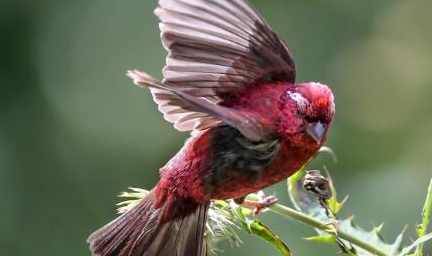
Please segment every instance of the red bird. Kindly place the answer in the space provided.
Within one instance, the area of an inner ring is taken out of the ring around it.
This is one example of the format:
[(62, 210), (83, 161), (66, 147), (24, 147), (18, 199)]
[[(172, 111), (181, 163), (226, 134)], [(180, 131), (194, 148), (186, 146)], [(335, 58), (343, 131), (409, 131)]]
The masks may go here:
[(243, 198), (248, 194), (260, 190), (289, 177), (317, 152), (324, 142), (335, 112), (332, 92), (326, 85), (318, 83), (296, 84), (294, 62), (288, 47), (255, 10), (242, 0), (161, 0), (155, 12), (161, 21), (160, 25), (162, 42), (169, 53), (163, 70), (164, 80), (160, 82), (146, 74), (138, 71), (128, 71), (129, 75), (137, 85), (149, 88), (164, 117), (180, 131), (192, 131), (191, 136), (180, 151), (160, 170), (160, 181), (137, 206), (92, 234), (88, 240), (94, 256), (203, 256), (207, 254), (204, 236), (207, 210), (211, 199)]

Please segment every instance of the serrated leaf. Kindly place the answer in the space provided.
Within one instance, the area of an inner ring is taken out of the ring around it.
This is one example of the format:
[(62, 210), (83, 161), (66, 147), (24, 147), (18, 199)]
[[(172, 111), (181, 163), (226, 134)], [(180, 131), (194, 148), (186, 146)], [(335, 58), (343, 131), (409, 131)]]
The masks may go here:
[[(404, 238), (405, 229), (399, 234), (394, 243), (390, 244), (385, 241), (380, 233), (380, 227), (376, 228), (371, 231), (367, 231), (358, 226), (354, 222), (352, 217), (348, 219), (340, 220), (339, 223), (339, 230), (346, 232), (360, 240), (364, 241), (371, 244), (376, 248), (380, 249), (381, 251), (386, 252), (390, 255), (394, 255), (398, 254), (401, 250), (401, 245)], [(354, 247), (360, 255), (374, 255), (356, 246)]]
[[(344, 219), (339, 219), (337, 222), (333, 219), (326, 215), (326, 211), (317, 203), (310, 203), (313, 202), (304, 189), (301, 183), (303, 174), (304, 176), (304, 169), (297, 173), (292, 179), (290, 178), (288, 182), (290, 197), (297, 209), (322, 222), (329, 223), (324, 230), (328, 233), (336, 235), (338, 230), (341, 232), (347, 233), (359, 240), (372, 244), (376, 248), (384, 252), (388, 253), (392, 252), (393, 253), (388, 255), (397, 255), (401, 250), (401, 245), (404, 235), (404, 231), (399, 235), (393, 244), (385, 242), (380, 233), (382, 227), (378, 227), (371, 231), (367, 231), (355, 225), (352, 218)], [(339, 203), (336, 198), (336, 191), (330, 177), (330, 182), (333, 196), (327, 203), (328, 207), (337, 214), (341, 209), (346, 199)], [(374, 255), (357, 246), (353, 246), (355, 251), (360, 255), (370, 256)], [(320, 239), (325, 240), (324, 238), (326, 233), (321, 230), (315, 229), (318, 233), (317, 240), (320, 241)]]
[(332, 194), (332, 197), (328, 199), (325, 200), (325, 202), (330, 209), (332, 213), (336, 214), (339, 213), (343, 206), (346, 202), (348, 199), (348, 194), (340, 203), (337, 199), (337, 193), (332, 179), (328, 172), (326, 170), (327, 174), (327, 178), (329, 182), (330, 190)]
[(402, 251), (403, 246), (403, 242), (405, 233), (407, 226), (405, 226), (401, 233), (398, 235), (391, 247), (390, 250), (391, 255), (396, 255), (400, 252)]
[(409, 251), (410, 252), (419, 245), (423, 244), (427, 241), (432, 239), (432, 233), (427, 234), (419, 238), (410, 245), (406, 247), (402, 250), (398, 256), (403, 256), (408, 255)]

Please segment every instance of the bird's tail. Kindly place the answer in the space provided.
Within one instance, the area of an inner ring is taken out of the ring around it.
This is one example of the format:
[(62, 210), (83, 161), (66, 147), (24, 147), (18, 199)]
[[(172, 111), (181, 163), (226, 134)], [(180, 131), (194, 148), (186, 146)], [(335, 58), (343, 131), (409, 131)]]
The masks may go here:
[(87, 240), (90, 245), (90, 248), (94, 256), (203, 256), (207, 255), (207, 250), (204, 239), (204, 234), (206, 223), (208, 204), (189, 203), (187, 207), (188, 211), (181, 211), (185, 208), (180, 202), (174, 203), (170, 200), (156, 204), (156, 198), (154, 189), (136, 206), (113, 221), (93, 233)]

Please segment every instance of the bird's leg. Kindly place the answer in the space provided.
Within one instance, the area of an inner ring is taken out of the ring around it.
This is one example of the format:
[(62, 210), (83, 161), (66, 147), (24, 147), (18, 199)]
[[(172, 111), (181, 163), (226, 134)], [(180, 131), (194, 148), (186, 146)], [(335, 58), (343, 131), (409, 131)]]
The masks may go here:
[(259, 214), (261, 211), (270, 206), (276, 203), (278, 200), (274, 195), (270, 196), (265, 196), (265, 194), (261, 191), (260, 191), (256, 194), (259, 196), (260, 200), (257, 201), (245, 200), (246, 197), (243, 197), (234, 199), (234, 200), (237, 204), (241, 204), (245, 206), (250, 206), (255, 207), (253, 213), (255, 215)]

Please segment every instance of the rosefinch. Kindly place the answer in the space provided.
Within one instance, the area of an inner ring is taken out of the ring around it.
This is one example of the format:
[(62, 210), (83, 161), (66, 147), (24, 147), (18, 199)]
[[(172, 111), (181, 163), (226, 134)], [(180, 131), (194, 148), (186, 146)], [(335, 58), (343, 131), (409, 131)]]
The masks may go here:
[(289, 48), (254, 9), (243, 0), (161, 0), (155, 12), (161, 21), (160, 25), (162, 42), (169, 53), (163, 70), (164, 80), (160, 82), (146, 74), (138, 71), (128, 71), (129, 75), (137, 85), (149, 88), (164, 117), (179, 131), (192, 131), (191, 137), (182, 148), (160, 171), (160, 181), (138, 205), (91, 235), (88, 240), (93, 254), (101, 256), (202, 256), (207, 254), (204, 236), (207, 210), (211, 199), (243, 198), (249, 193), (255, 192), (289, 177), (317, 152), (324, 142), (335, 112), (332, 92), (327, 86), (319, 83), (295, 84), (295, 67)]

